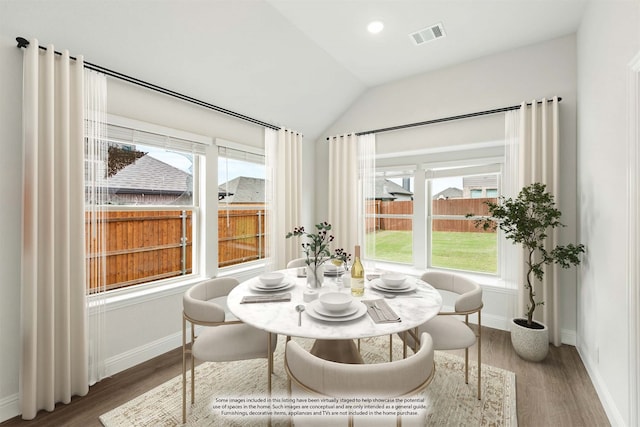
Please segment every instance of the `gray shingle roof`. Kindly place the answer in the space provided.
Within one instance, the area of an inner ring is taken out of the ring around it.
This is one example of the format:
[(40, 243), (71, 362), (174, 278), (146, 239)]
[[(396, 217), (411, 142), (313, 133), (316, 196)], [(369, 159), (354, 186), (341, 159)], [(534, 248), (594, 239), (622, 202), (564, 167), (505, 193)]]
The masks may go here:
[(229, 193), (229, 196), (219, 199), (223, 202), (230, 203), (265, 203), (265, 180), (261, 178), (243, 177), (242, 176), (231, 180), (219, 186), (219, 195)]
[(191, 174), (152, 157), (147, 154), (119, 171), (107, 180), (109, 188), (119, 191), (157, 193), (181, 193), (191, 190), (192, 182)]
[(391, 200), (396, 199), (398, 195), (412, 196), (414, 194), (412, 192), (393, 182), (383, 177), (377, 177), (375, 180), (375, 200)]

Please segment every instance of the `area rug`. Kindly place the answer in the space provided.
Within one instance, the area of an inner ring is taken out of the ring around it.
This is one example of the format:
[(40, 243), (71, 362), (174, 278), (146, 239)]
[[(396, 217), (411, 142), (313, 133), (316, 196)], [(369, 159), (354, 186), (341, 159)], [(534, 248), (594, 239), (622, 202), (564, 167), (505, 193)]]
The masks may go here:
[[(515, 373), (483, 364), (482, 369), (482, 400), (476, 399), (476, 381), (477, 365), (471, 362), (469, 384), (464, 384), (464, 361), (461, 357), (441, 352), (435, 352), (436, 373), (432, 382), (424, 392), (425, 426), (517, 426)], [(267, 426), (267, 417), (256, 415), (265, 404), (267, 371), (265, 359), (219, 363), (203, 363), (196, 368), (196, 397), (194, 405), (188, 405), (187, 426), (226, 427)], [(181, 407), (182, 401), (182, 377), (181, 375), (100, 416), (101, 423), (106, 427), (142, 427), (177, 426), (182, 425)], [(377, 337), (361, 341), (361, 353), (366, 363), (380, 363), (388, 360), (388, 338)], [(284, 342), (281, 337), (275, 354), (272, 398), (287, 398), (286, 376), (283, 365)], [(400, 340), (395, 338), (393, 346), (394, 360), (401, 358), (402, 348)], [(288, 418), (272, 417), (273, 426), (288, 426)], [(295, 339), (308, 349), (312, 344), (311, 340)]]

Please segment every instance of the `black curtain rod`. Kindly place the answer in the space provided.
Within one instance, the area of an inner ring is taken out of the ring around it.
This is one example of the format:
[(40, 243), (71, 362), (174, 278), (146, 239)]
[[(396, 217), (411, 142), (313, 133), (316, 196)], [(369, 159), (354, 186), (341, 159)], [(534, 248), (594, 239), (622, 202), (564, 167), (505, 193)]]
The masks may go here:
[[(276, 130), (281, 129), (278, 126), (268, 123), (259, 120), (194, 98), (144, 81), (104, 67), (99, 65), (84, 61), (85, 68), (103, 73), (104, 74), (139, 86), (167, 95), (225, 114), (248, 122)], [(29, 41), (22, 37), (16, 38), (18, 48), (25, 48), (29, 45)], [(47, 50), (47, 47), (39, 46), (39, 49)], [(55, 54), (62, 55), (61, 52), (54, 51)], [(74, 56), (70, 56), (71, 59), (76, 60)]]
[[(414, 123), (395, 126), (359, 132), (354, 135), (359, 136), (368, 134), (386, 132), (421, 126), (438, 123), (474, 117), (505, 112), (513, 110), (520, 109), (522, 105), (513, 105), (515, 106), (504, 107), (495, 109), (472, 113), (465, 114), (442, 118), (435, 119)], [(558, 101), (562, 101), (562, 98), (558, 96)], [(538, 105), (542, 103), (542, 101), (537, 101)], [(528, 106), (533, 105), (530, 103), (525, 104)], [(331, 138), (327, 137), (328, 141)], [(551, 99), (546, 102), (552, 101)]]

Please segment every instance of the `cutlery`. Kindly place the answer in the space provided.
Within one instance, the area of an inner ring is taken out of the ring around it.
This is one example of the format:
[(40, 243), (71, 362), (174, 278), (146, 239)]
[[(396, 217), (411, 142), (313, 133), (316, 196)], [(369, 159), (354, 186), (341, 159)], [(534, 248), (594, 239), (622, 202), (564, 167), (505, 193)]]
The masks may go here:
[(380, 320), (386, 320), (386, 316), (382, 310), (377, 304), (378, 303), (374, 301), (372, 306), (376, 311)]
[(302, 313), (305, 309), (305, 306), (301, 304), (300, 304), (295, 307), (295, 308), (298, 313), (298, 326), (301, 326), (301, 319)]

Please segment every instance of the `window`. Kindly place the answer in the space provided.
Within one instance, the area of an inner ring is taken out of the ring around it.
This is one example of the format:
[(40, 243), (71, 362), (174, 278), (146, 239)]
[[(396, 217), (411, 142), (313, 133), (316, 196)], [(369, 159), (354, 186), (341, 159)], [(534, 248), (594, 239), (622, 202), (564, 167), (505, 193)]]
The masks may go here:
[[(497, 233), (476, 228), (473, 219), (466, 216), (467, 214), (484, 215), (488, 213), (487, 208), (484, 202), (488, 200), (495, 202), (495, 198), (483, 197), (483, 189), (488, 186), (496, 186), (498, 181), (498, 174), (462, 175), (474, 171), (465, 171), (463, 167), (453, 170), (439, 170), (433, 171), (436, 176), (429, 181), (432, 197), (429, 204), (430, 226), (429, 266), (434, 267), (485, 273), (496, 274), (498, 270), (497, 263), (498, 246)], [(444, 191), (448, 191), (449, 196), (445, 198), (437, 197)], [(482, 188), (469, 188), (471, 186)]]
[[(85, 175), (92, 173), (91, 168), (100, 175), (99, 188), (88, 186), (84, 196), (89, 221), (89, 211), (100, 208), (99, 218), (104, 244), (88, 255), (88, 275), (102, 275), (107, 291), (174, 277), (198, 274), (197, 224), (200, 213), (200, 170), (207, 145), (207, 138), (111, 116), (111, 122), (107, 127), (107, 140), (100, 142), (102, 155), (85, 153)], [(103, 255), (105, 260), (103, 274), (95, 266)], [(90, 227), (86, 227), (88, 247), (96, 247), (88, 242), (96, 237), (89, 234)], [(95, 278), (88, 276), (89, 292), (94, 290)]]
[(496, 201), (501, 177), (501, 160), (493, 157), (485, 160), (463, 160), (422, 165), (411, 170), (397, 171), (391, 166), (380, 168), (377, 173), (375, 203), (367, 214), (366, 255), (368, 260), (408, 264), (419, 269), (430, 268), (439, 268), (494, 275), (498, 273), (498, 237), (496, 232), (486, 232), (475, 227), (474, 221), (466, 214), (487, 215), (486, 200)]
[(482, 189), (471, 189), (470, 192), (470, 197), (473, 198), (480, 198), (483, 196), (482, 191)]
[(413, 260), (413, 174), (409, 172), (379, 172), (375, 178), (375, 200), (368, 202), (367, 206), (366, 253), (368, 258), (383, 261), (411, 264)]
[(266, 217), (265, 178), (265, 156), (261, 150), (220, 142), (218, 150), (218, 196), (219, 204), (218, 227), (218, 264), (221, 268), (262, 259), (266, 257), (265, 232)]

